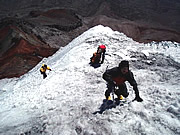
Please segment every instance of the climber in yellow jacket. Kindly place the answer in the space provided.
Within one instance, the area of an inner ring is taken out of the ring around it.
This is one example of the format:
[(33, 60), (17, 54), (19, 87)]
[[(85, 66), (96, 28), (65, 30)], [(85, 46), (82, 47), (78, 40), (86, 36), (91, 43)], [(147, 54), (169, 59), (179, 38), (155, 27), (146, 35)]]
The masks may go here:
[(46, 70), (50, 70), (51, 71), (50, 67), (49, 67), (45, 64), (44, 63), (40, 69), (41, 74), (43, 74), (43, 79), (45, 79), (47, 77), (46, 72)]

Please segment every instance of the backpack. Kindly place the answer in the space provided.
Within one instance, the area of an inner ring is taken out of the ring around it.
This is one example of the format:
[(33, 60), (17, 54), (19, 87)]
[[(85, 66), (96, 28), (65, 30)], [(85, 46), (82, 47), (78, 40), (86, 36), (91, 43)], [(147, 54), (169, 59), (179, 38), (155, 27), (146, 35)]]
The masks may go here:
[(101, 54), (96, 52), (92, 54), (94, 55), (91, 57), (91, 63), (94, 64), (98, 64), (99, 63), (101, 58)]

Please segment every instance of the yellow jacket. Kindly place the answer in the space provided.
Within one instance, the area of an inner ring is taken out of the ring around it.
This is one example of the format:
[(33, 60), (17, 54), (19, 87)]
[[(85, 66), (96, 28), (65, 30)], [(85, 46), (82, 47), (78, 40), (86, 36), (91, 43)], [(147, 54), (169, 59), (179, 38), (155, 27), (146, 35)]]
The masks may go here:
[(41, 72), (46, 72), (46, 70), (51, 70), (50, 67), (49, 67), (46, 65), (44, 63), (40, 69)]

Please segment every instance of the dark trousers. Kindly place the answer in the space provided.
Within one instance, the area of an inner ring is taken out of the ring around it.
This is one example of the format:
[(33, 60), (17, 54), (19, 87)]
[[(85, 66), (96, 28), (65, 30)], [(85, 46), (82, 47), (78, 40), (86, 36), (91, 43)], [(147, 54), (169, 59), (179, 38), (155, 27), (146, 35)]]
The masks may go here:
[(107, 84), (107, 88), (108, 88), (105, 93), (106, 98), (107, 97), (110, 96), (110, 92), (111, 94), (113, 87), (114, 89), (114, 93), (118, 96), (116, 97), (120, 97), (120, 95), (121, 95), (126, 98), (127, 96), (128, 98), (129, 92), (128, 94), (127, 88), (125, 83), (122, 84), (117, 86), (116, 90), (115, 87), (116, 86), (109, 84)]
[(43, 78), (44, 80), (47, 76), (45, 72), (40, 71), (41, 73), (42, 75), (43, 73)]

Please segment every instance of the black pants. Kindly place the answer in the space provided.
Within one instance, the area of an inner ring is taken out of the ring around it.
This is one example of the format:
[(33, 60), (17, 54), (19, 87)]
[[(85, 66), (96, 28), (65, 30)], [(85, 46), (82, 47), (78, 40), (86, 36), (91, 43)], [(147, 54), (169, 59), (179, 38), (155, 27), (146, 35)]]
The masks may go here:
[(47, 76), (45, 72), (40, 71), (41, 73), (42, 75), (43, 73), (43, 78), (44, 80)]
[(120, 95), (121, 95), (126, 98), (127, 96), (128, 98), (129, 93), (127, 92), (127, 88), (125, 83), (122, 84), (118, 86), (117, 85), (117, 89), (115, 89), (115, 86), (110, 84), (107, 84), (107, 88), (108, 88), (105, 93), (105, 94), (106, 97), (110, 96), (110, 92), (111, 94), (113, 87), (115, 91), (113, 92), (118, 96), (116, 97), (120, 97)]

